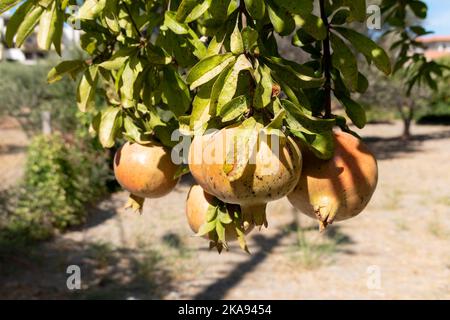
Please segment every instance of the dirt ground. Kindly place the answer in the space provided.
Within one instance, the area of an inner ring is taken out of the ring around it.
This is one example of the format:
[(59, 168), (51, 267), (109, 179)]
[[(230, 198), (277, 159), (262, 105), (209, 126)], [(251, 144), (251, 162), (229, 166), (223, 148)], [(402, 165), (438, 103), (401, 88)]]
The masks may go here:
[[(191, 180), (185, 178), (169, 196), (146, 202), (144, 214), (140, 216), (121, 209), (128, 194), (120, 192), (101, 202), (91, 212), (86, 226), (59, 236), (52, 241), (21, 253), (6, 261), (0, 259), (0, 298), (114, 298), (137, 299), (143, 298), (184, 299), (200, 298), (209, 299), (450, 299), (450, 127), (413, 126), (412, 131), (415, 135), (413, 141), (406, 143), (396, 139), (402, 130), (400, 124), (390, 125), (370, 125), (361, 133), (379, 159), (379, 185), (371, 203), (361, 215), (347, 222), (336, 224), (323, 234), (319, 234), (314, 222), (296, 212), (285, 199), (270, 204), (268, 213), (269, 229), (253, 232), (248, 239), (252, 255), (245, 254), (235, 245), (220, 255), (208, 249), (208, 242), (192, 236), (184, 215), (184, 202)], [(20, 172), (23, 161), (23, 141), (16, 144), (13, 133), (2, 130), (0, 144), (11, 146), (0, 152), (0, 177), (4, 185)], [(81, 290), (69, 291), (66, 286), (68, 265), (78, 265), (81, 269)]]

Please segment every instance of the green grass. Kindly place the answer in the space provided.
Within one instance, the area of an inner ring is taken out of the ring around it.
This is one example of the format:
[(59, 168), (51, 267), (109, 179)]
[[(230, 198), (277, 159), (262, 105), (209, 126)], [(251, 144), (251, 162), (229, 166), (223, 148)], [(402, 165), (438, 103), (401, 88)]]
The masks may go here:
[(332, 263), (334, 262), (335, 254), (339, 252), (342, 246), (351, 242), (349, 238), (341, 232), (336, 227), (332, 226), (324, 233), (318, 234), (317, 229), (311, 230), (308, 228), (303, 228), (299, 227), (293, 230), (295, 237), (295, 242), (289, 249), (290, 257), (294, 264), (306, 270), (313, 270)]

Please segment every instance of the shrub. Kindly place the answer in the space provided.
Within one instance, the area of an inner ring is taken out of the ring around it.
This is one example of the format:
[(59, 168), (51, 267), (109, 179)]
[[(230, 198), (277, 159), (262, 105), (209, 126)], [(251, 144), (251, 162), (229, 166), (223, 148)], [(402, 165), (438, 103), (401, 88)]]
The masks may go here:
[(112, 178), (108, 162), (109, 156), (105, 153), (101, 154), (95, 141), (89, 137), (83, 138), (76, 137), (72, 142), (65, 140), (61, 134), (56, 133), (49, 136), (36, 136), (29, 147), (24, 179), (20, 185), (14, 190), (14, 195), (9, 204), (10, 212), (0, 240), (8, 239), (25, 242), (48, 239), (57, 231), (61, 231), (84, 222), (86, 217), (86, 205), (93, 201), (106, 192), (107, 181)]
[(50, 111), (52, 122), (52, 128), (57, 131), (68, 132), (75, 130), (77, 125), (75, 101), (76, 83), (69, 79), (64, 79), (52, 85), (48, 85), (46, 81), (46, 76), (50, 68), (48, 64), (28, 65), (13, 63), (0, 63), (0, 74), (5, 81), (0, 81), (0, 115), (5, 115), (13, 117), (18, 120), (22, 128), (26, 133), (30, 137), (40, 132), (41, 128), (41, 115), (43, 111)]

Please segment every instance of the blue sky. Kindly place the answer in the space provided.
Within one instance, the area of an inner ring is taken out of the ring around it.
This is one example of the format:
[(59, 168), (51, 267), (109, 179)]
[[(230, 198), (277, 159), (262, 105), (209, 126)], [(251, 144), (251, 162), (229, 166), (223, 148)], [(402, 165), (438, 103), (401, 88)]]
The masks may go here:
[(427, 19), (425, 25), (426, 28), (430, 30), (435, 32), (436, 35), (450, 35), (450, 0), (424, 0), (428, 5), (429, 10)]

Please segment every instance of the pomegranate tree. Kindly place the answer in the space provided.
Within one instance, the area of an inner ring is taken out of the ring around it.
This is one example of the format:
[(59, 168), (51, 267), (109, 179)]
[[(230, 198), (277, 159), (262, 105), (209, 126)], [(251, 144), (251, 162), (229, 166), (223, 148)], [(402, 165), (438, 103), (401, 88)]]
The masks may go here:
[[(399, 40), (391, 49), (400, 48), (394, 60), (372, 39), (359, 32), (368, 17), (365, 0), (180, 0), (176, 1), (114, 0), (45, 0), (0, 0), (0, 14), (14, 8), (4, 39), (8, 47), (21, 46), (37, 25), (37, 45), (44, 50), (54, 49), (60, 55), (64, 24), (82, 29), (80, 44), (87, 57), (61, 62), (48, 73), (48, 82), (56, 82), (66, 75), (78, 81), (77, 101), (80, 111), (93, 113), (91, 129), (105, 148), (123, 145), (116, 155), (114, 162), (117, 181), (132, 194), (130, 206), (140, 210), (144, 199), (164, 196), (174, 188), (180, 175), (191, 172), (198, 185), (192, 188), (187, 199), (187, 214), (191, 227), (200, 235), (207, 236), (219, 248), (226, 247), (226, 240), (237, 238), (244, 249), (243, 235), (254, 226), (267, 225), (265, 210), (267, 203), (289, 194), (289, 199), (301, 212), (318, 219), (323, 227), (335, 221), (347, 219), (361, 212), (370, 199), (377, 182), (377, 162), (350, 127), (361, 129), (366, 125), (365, 110), (354, 97), (365, 93), (370, 84), (359, 68), (362, 63), (359, 55), (385, 75), (403, 69), (408, 92), (421, 83), (433, 87), (441, 72), (440, 65), (426, 60), (418, 50), (409, 50), (408, 45), (418, 43), (415, 38), (428, 32), (421, 27), (408, 24), (411, 16), (424, 20), (427, 8), (424, 2), (417, 0), (382, 0), (381, 5), (388, 34), (396, 33)], [(183, 156), (188, 162), (182, 163), (173, 157), (180, 142), (173, 139), (175, 131), (193, 139), (189, 154), (186, 147)], [(292, 43), (291, 51), (306, 57), (302, 62), (288, 59), (279, 51), (278, 43), (286, 40)], [(331, 108), (333, 100), (343, 108), (336, 115)]]

